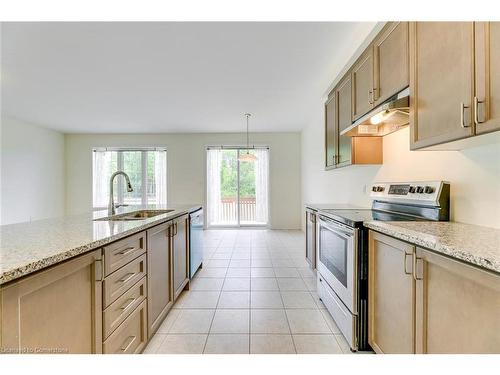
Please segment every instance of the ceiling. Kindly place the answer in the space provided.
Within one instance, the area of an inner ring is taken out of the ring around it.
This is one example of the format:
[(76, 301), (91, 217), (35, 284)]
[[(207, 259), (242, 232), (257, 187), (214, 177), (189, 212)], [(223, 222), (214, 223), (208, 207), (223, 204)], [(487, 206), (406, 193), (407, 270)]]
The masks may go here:
[(221, 132), (239, 132), (245, 129), (244, 112), (253, 113), (249, 130), (269, 132), (299, 131), (306, 125), (328, 86), (356, 49), (374, 27), (376, 23), (258, 23), (104, 22), (100, 23), (84, 22), (76, 23), (52, 22), (48, 23), (3, 23), (1, 31), (1, 64), (2, 114), (28, 121), (68, 133)]

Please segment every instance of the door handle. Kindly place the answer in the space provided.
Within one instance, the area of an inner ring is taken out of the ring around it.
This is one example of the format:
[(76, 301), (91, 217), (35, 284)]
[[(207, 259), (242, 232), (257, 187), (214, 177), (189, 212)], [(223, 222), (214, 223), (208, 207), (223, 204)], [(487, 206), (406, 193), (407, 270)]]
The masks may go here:
[(485, 122), (485, 120), (481, 121), (479, 119), (478, 110), (479, 104), (485, 104), (485, 103), (484, 99), (483, 101), (479, 100), (477, 96), (475, 96), (474, 99), (474, 121), (476, 125), (481, 124)]
[(368, 98), (369, 104), (373, 104), (373, 90), (369, 89), (371, 90), (368, 90)]
[(407, 256), (410, 256), (414, 254), (412, 253), (407, 253), (405, 250), (404, 255), (404, 273), (407, 275), (411, 275), (413, 274), (413, 270), (409, 272), (407, 270)]
[(469, 107), (471, 106), (466, 106), (462, 101), (460, 104), (460, 119), (461, 125), (463, 128), (467, 128), (470, 127), (470, 124), (468, 125), (467, 126), (464, 122), (464, 113), (465, 109), (471, 108)]
[(415, 251), (413, 254), (413, 277), (415, 281), (418, 281), (423, 280), (423, 277), (421, 277), (417, 276), (417, 264), (418, 260), (422, 260), (422, 258), (417, 256)]
[(125, 283), (132, 279), (135, 275), (135, 274), (133, 271), (132, 273), (128, 273), (125, 277), (119, 280), (118, 281), (118, 282)]
[(126, 352), (132, 344), (136, 338), (136, 336), (129, 336), (124, 342), (124, 343), (121, 348), (122, 353), (123, 352)]

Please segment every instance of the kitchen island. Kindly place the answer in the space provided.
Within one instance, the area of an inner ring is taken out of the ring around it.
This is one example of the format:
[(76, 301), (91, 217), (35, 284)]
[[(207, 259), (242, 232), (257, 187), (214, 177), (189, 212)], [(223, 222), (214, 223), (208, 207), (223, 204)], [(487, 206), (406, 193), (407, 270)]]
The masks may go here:
[(183, 290), (189, 288), (189, 213), (200, 209), (201, 205), (190, 205), (162, 207), (149, 205), (123, 207), (110, 221), (106, 210), (93, 213), (4, 226), (0, 227), (0, 353), (140, 353), (154, 334)]

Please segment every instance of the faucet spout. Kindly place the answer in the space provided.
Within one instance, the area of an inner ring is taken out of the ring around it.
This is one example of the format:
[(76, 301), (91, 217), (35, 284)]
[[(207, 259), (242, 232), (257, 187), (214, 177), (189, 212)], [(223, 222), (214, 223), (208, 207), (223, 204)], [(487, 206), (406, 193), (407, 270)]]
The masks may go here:
[(109, 216), (115, 215), (114, 193), (113, 184), (115, 177), (119, 175), (123, 175), (126, 181), (127, 189), (128, 192), (132, 192), (133, 190), (129, 177), (125, 172), (121, 171), (116, 171), (118, 172), (113, 173), (110, 178), (109, 196), (108, 213)]

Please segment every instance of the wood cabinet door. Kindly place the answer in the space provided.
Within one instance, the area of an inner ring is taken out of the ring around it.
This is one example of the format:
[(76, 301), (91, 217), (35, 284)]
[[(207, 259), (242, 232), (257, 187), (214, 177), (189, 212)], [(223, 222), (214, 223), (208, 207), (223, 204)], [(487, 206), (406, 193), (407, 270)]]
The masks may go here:
[(474, 100), (474, 119), (476, 126), (476, 134), (486, 133), (500, 129), (500, 27), (500, 22), (475, 22), (475, 62), (476, 94)]
[(172, 222), (169, 222), (152, 228), (147, 231), (147, 269), (148, 303), (148, 323), (149, 329), (148, 333), (151, 338), (167, 314), (173, 303), (172, 276), (171, 270), (172, 268), (172, 262), (170, 245), (169, 228)]
[(409, 85), (409, 60), (408, 37), (408, 22), (390, 22), (383, 30), (374, 42), (374, 70), (375, 74), (374, 97), (375, 105), (380, 104)]
[(473, 135), (474, 128), (472, 118), (473, 78), (474, 56), (473, 58), (474, 31), (473, 22), (411, 22), (409, 31), (410, 39), (410, 112), (411, 148), (416, 149), (467, 137)]
[(325, 167), (327, 168), (334, 167), (336, 159), (336, 118), (337, 111), (336, 110), (336, 95), (332, 95), (325, 104)]
[(344, 135), (340, 135), (340, 132), (348, 128), (352, 123), (352, 91), (351, 76), (349, 72), (339, 84), (336, 90), (337, 104), (338, 113), (337, 115), (338, 123), (336, 135), (338, 147), (338, 156), (336, 160), (339, 167), (350, 165), (352, 162), (352, 149), (351, 145), (352, 141), (351, 137)]
[(370, 46), (361, 56), (354, 65), (352, 69), (352, 120), (355, 120), (370, 111), (373, 107), (373, 90), (374, 86), (373, 67), (373, 47)]
[(415, 260), (416, 294), (416, 353), (500, 353), (500, 276), (417, 247)]
[(1, 314), (0, 347), (4, 353), (19, 353), (51, 354), (64, 353), (87, 354), (102, 352), (102, 273), (101, 249), (81, 256), (1, 287)]
[(316, 230), (317, 214), (306, 210), (306, 260), (309, 264), (312, 269), (316, 269)]
[(172, 227), (170, 228), (173, 245), (172, 247), (173, 251), (173, 278), (174, 300), (177, 298), (189, 281), (189, 253), (187, 239), (187, 215), (175, 220)]
[(412, 274), (412, 255), (415, 248), (411, 245), (376, 232), (370, 231), (369, 238), (369, 281), (368, 292), (369, 330), (368, 335), (369, 343), (377, 353), (414, 353), (414, 310), (415, 284)]

